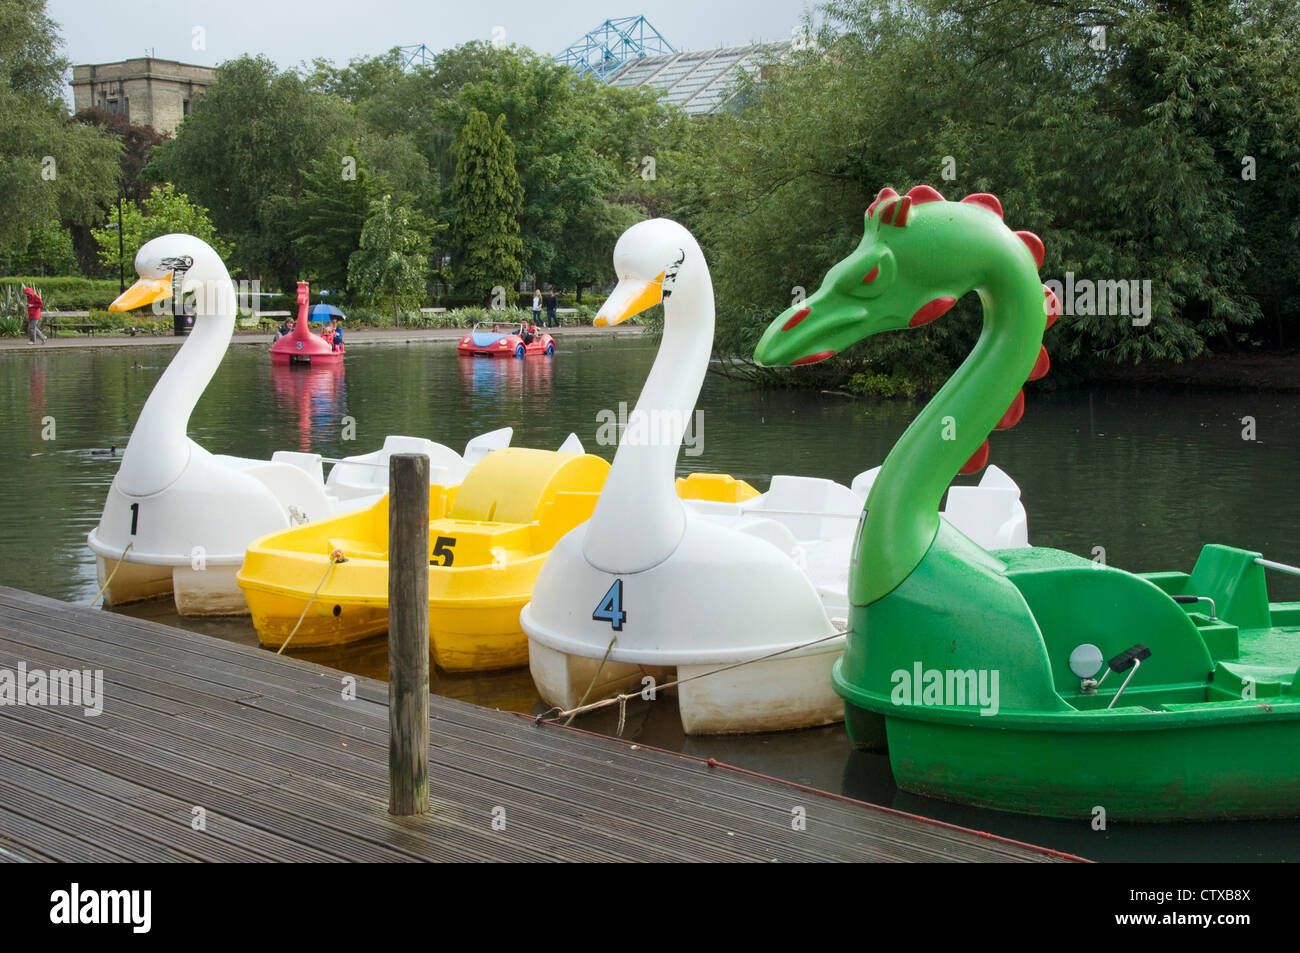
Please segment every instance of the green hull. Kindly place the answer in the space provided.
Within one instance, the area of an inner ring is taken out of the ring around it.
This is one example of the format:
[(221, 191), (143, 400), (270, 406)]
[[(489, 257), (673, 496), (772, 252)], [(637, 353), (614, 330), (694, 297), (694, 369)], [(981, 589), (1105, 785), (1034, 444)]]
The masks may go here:
[(998, 810), (1069, 819), (1092, 819), (1104, 808), (1107, 821), (1167, 821), (1300, 816), (1300, 704), (1273, 705), (1273, 714), (1227, 721), (1210, 711), (1199, 717), (1152, 715), (1149, 721), (1177, 719), (1177, 725), (1162, 724), (1122, 731), (1093, 717), (1091, 725), (1055, 725), (1042, 718), (1037, 724), (1011, 725), (998, 717), (946, 722), (879, 714), (846, 702), (846, 722), (851, 742), (859, 748), (878, 749), (882, 727), (886, 735), (891, 767), (898, 787), (908, 792)]
[[(1300, 658), (1300, 604), (1268, 603), (1255, 553), (1208, 545), (1192, 574), (1164, 573), (1136, 576), (1047, 549), (972, 554), (965, 539), (945, 530), (917, 572), (886, 598), (854, 610), (849, 643), (833, 674), (836, 689), (846, 701), (846, 725), (855, 748), (888, 749), (896, 784), (904, 791), (988, 808), (1061, 818), (1090, 819), (1104, 814), (1108, 821), (1165, 821), (1300, 816), (1300, 686), (1295, 677)], [(1113, 709), (1107, 709), (1127, 673), (1112, 673), (1093, 694), (1069, 668), (1070, 652), (1081, 643), (1096, 644), (1108, 658), (1141, 641), (1152, 650)], [(969, 586), (980, 589), (983, 612), (966, 620), (952, 608)], [(1218, 618), (1173, 598), (1198, 594), (1215, 599)], [(952, 687), (965, 688), (964, 704), (953, 704)]]

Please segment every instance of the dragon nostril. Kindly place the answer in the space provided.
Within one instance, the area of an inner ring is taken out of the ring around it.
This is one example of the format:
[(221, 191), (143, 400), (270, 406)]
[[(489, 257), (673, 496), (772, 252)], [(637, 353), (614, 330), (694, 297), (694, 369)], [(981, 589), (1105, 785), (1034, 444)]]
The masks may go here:
[(803, 307), (792, 315), (783, 326), (782, 331), (788, 331), (797, 325), (810, 314), (810, 307)]

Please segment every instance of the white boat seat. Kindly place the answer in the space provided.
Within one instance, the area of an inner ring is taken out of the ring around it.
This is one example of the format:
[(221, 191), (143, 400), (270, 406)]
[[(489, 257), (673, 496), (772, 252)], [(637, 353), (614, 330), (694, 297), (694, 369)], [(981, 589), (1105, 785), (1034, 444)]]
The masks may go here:
[(513, 428), (505, 427), (474, 437), (466, 444), (463, 456), (463, 462), (471, 468), (480, 460), (488, 454), (496, 450), (505, 448), (509, 446), (513, 435)]

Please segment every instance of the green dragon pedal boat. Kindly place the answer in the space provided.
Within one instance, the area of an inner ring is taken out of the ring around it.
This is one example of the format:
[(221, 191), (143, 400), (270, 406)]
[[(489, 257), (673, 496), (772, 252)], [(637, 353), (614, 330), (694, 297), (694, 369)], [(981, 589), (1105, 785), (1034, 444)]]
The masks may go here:
[(1300, 816), (1300, 603), (1270, 603), (1264, 570), (1300, 571), (1247, 550), (1206, 545), (1190, 572), (1131, 573), (1049, 547), (987, 552), (937, 517), (942, 494), (957, 473), (975, 473), (988, 461), (988, 433), (1017, 424), (1025, 408), (1021, 382), (1040, 378), (1050, 367), (1042, 337), (1060, 312), (1059, 301), (1039, 280), (1044, 245), (1034, 234), (1009, 230), (996, 197), (980, 193), (952, 203), (926, 185), (904, 195), (885, 188), (866, 212), (864, 239), (853, 253), (830, 270), (818, 291), (779, 316), (762, 336), (754, 356), (764, 365), (813, 363), (879, 332), (920, 326), (943, 315), (962, 295), (975, 290), (983, 306), (983, 330), (971, 354), (897, 441), (871, 490), (854, 545), (846, 649), (833, 671), (834, 686), (844, 700), (850, 741), (858, 749), (887, 749), (897, 785), (905, 791), (989, 808), (1065, 818), (1153, 821)]

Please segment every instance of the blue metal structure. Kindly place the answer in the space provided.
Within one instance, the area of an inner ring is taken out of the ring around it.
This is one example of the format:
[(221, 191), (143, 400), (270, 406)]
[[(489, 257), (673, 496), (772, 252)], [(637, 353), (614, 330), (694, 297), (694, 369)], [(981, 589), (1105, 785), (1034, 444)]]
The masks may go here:
[(403, 69), (410, 69), (416, 66), (432, 66), (436, 55), (424, 43), (415, 45), (400, 47), (399, 52), (404, 56)]
[(556, 56), (556, 62), (571, 67), (581, 76), (592, 75), (603, 81), (628, 60), (651, 55), (668, 54), (677, 52), (650, 22), (642, 15), (607, 20)]

